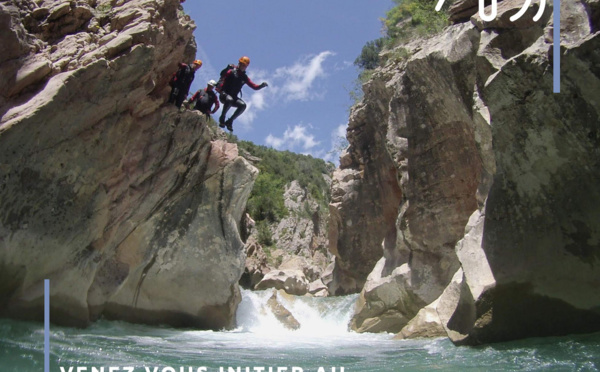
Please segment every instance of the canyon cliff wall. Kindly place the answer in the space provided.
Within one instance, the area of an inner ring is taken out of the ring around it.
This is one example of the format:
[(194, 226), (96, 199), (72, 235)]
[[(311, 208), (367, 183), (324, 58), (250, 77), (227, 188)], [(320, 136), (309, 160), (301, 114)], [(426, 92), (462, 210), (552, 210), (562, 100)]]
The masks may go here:
[[(247, 260), (245, 273), (241, 284), (248, 288), (255, 289), (263, 289), (270, 288), (283, 289), (289, 294), (300, 295), (311, 294), (325, 297), (328, 293), (325, 283), (330, 277), (333, 257), (328, 251), (326, 209), (321, 206), (323, 202), (317, 201), (312, 195), (309, 189), (302, 187), (298, 181), (294, 180), (286, 186), (283, 196), (284, 204), (288, 214), (277, 222), (267, 225), (268, 233), (272, 242), (271, 246), (261, 246), (258, 228), (253, 228), (252, 233), (247, 242)], [(329, 180), (328, 175), (323, 175), (324, 179)]]
[(179, 63), (195, 59), (194, 25), (179, 7), (178, 0), (86, 1), (44, 1), (14, 0), (0, 3), (0, 108), (0, 316), (41, 319), (43, 312), (43, 279), (50, 279), (51, 320), (58, 324), (85, 325), (99, 317), (215, 329), (233, 326), (240, 297), (238, 283), (244, 268), (245, 255), (238, 227), (258, 170), (238, 155), (237, 146), (218, 140), (217, 129), (196, 112), (179, 112), (174, 106), (162, 107), (169, 92), (167, 80)]
[[(388, 62), (363, 87), (365, 99), (352, 110), (347, 135), (350, 145), (333, 177), (330, 231), (331, 250), (336, 255), (335, 280), (330, 290), (337, 294), (362, 290), (352, 325), (355, 330), (399, 332), (404, 337), (447, 334), (456, 344), (472, 344), (528, 337), (600, 331), (600, 193), (597, 186), (600, 180), (600, 47), (597, 1), (582, 0), (561, 2), (561, 93), (553, 94), (552, 5), (547, 0), (539, 21), (532, 20), (539, 8), (539, 0), (517, 21), (508, 20), (523, 6), (523, 1), (507, 0), (499, 3), (497, 18), (484, 23), (472, 8), (467, 21), (448, 27), (441, 35), (400, 46), (384, 55)], [(463, 8), (458, 18), (466, 19)], [(437, 321), (427, 321), (434, 314)]]

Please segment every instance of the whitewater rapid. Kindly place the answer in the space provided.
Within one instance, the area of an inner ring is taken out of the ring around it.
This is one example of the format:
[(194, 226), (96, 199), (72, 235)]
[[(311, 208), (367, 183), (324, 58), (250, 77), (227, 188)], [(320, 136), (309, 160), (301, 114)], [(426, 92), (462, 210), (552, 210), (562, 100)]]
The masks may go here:
[(294, 317), (300, 324), (300, 328), (294, 331), (290, 331), (279, 322), (269, 308), (267, 302), (274, 292), (273, 290), (255, 291), (242, 290), (242, 301), (239, 306), (236, 316), (239, 331), (270, 335), (281, 334), (288, 334), (292, 332), (297, 336), (339, 336), (348, 334), (348, 325), (352, 316), (354, 305), (358, 295), (353, 295), (341, 297), (319, 298), (291, 296), (280, 292), (275, 292), (279, 303), (283, 305)]

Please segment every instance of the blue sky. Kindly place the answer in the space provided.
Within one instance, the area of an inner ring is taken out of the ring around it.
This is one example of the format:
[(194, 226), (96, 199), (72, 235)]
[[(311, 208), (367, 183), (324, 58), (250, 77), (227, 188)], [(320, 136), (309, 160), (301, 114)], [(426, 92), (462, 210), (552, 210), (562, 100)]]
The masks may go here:
[(236, 63), (243, 54), (251, 59), (247, 72), (251, 80), (258, 84), (266, 80), (270, 86), (257, 92), (245, 85), (242, 98), (248, 105), (246, 112), (234, 122), (234, 133), (241, 139), (283, 150), (307, 154), (337, 163), (337, 154), (330, 153), (335, 143), (344, 136), (352, 101), (349, 94), (359, 73), (353, 63), (366, 42), (381, 37), (381, 19), (393, 4), (391, 0), (229, 0), (187, 0), (183, 5), (185, 10), (195, 21), (197, 28), (194, 34), (198, 45), (197, 57), (205, 63), (197, 73), (190, 94), (205, 86), (209, 79), (218, 80), (219, 72), (229, 63)]

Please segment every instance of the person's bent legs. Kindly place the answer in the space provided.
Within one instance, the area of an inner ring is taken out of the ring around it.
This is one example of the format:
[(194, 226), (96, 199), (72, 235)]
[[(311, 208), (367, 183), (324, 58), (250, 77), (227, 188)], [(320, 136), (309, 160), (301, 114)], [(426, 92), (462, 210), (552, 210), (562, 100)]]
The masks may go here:
[(219, 119), (219, 123), (220, 127), (225, 127), (225, 121), (226, 115), (228, 111), (234, 102), (234, 99), (230, 95), (223, 93), (221, 97), (221, 101), (223, 104), (222, 112)]
[(236, 107), (236, 111), (234, 113), (226, 123), (228, 124), (228, 129), (232, 130), (229, 128), (232, 124), (235, 119), (236, 119), (246, 110), (247, 106), (245, 102), (242, 99), (238, 98), (237, 99), (231, 106)]
[[(236, 119), (246, 110), (247, 106), (243, 100), (239, 98), (235, 98), (227, 94), (224, 94), (224, 98), (222, 101), (224, 105), (222, 111), (221, 115), (219, 119), (220, 127), (225, 127), (226, 125), (228, 130), (233, 131), (232, 124), (235, 119)], [(229, 119), (225, 120), (226, 114), (231, 107), (235, 107), (237, 109), (234, 113)]]

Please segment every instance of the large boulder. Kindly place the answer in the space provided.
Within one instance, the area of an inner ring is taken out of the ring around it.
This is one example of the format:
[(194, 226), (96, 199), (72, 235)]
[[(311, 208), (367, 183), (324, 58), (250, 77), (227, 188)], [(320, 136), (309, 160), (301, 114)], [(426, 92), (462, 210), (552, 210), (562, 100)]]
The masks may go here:
[(437, 306), (439, 302), (439, 299), (421, 309), (414, 318), (410, 320), (406, 326), (393, 338), (398, 339), (432, 338), (447, 336), (447, 332), (443, 325), (438, 313)]
[(328, 288), (323, 282), (321, 278), (309, 283), (308, 292), (310, 294), (316, 297), (326, 297), (329, 295)]
[(283, 290), (289, 294), (301, 296), (307, 294), (309, 287), (309, 283), (301, 270), (281, 270), (275, 269), (266, 274), (262, 280), (255, 286), (255, 290), (260, 290), (272, 288), (279, 290)]
[(239, 230), (242, 213), (258, 171), (237, 154), (237, 146), (217, 140), (215, 127), (193, 111), (181, 113), (173, 107), (159, 108), (166, 99), (166, 81), (179, 62), (194, 58), (193, 23), (177, 12), (178, 0), (152, 0), (120, 2), (97, 1), (88, 3), (21, 0), (0, 4), (0, 34), (9, 36), (9, 60), (0, 60), (2, 88), (0, 118), (0, 253), (0, 316), (41, 319), (43, 306), (43, 279), (49, 279), (52, 321), (60, 324), (85, 325), (101, 316), (138, 322), (159, 323), (215, 329), (234, 326), (235, 310), (240, 299), (238, 282), (243, 270), (245, 256)]
[(406, 315), (416, 313), (419, 309), (421, 304), (406, 291), (407, 286), (405, 282), (410, 279), (407, 265), (400, 266), (388, 275), (382, 275), (387, 260), (383, 257), (376, 265), (358, 299), (355, 310), (355, 314), (351, 321), (350, 328), (358, 332), (390, 332), (397, 333), (408, 323), (411, 317)]

